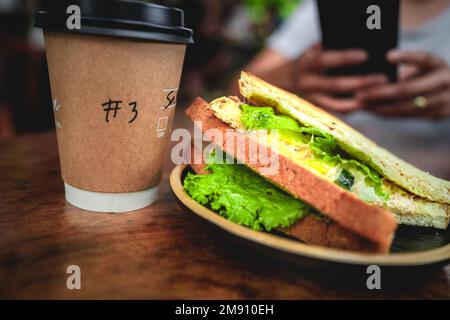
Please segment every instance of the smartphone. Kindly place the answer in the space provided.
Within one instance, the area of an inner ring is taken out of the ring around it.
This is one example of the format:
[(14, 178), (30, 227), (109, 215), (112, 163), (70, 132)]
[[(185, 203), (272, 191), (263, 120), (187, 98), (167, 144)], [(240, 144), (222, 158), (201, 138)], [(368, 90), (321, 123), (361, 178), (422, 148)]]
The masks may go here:
[(351, 66), (327, 70), (327, 74), (332, 75), (357, 75), (377, 73), (384, 73), (392, 83), (397, 80), (397, 67), (386, 60), (386, 53), (390, 50), (397, 47), (398, 38), (399, 16), (399, 0), (316, 0), (319, 13), (322, 36), (322, 46), (325, 50), (330, 49), (334, 50), (356, 48), (364, 49), (368, 53), (369, 57), (368, 61), (362, 64)]

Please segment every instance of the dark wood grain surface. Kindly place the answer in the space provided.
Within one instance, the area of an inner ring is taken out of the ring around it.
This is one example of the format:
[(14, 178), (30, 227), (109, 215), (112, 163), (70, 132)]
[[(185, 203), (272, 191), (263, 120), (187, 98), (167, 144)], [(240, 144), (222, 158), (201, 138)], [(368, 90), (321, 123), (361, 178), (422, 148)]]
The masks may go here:
[[(70, 205), (64, 200), (63, 183), (60, 177), (56, 139), (53, 132), (16, 138), (0, 143), (0, 298), (42, 298), (46, 299), (75, 298), (149, 298), (238, 299), (242, 298), (261, 299), (269, 298), (284, 299), (383, 298), (450, 298), (450, 266), (426, 271), (421, 280), (413, 278), (390, 285), (388, 290), (368, 291), (364, 284), (351, 282), (352, 275), (348, 275), (299, 267), (235, 246), (211, 233), (177, 205), (168, 183), (168, 174), (173, 166), (167, 158), (161, 192), (158, 202), (151, 207), (128, 214), (103, 214), (86, 212)], [(66, 286), (66, 268), (70, 265), (78, 265), (81, 269), (81, 290), (68, 290)], [(182, 126), (184, 120), (177, 119), (176, 126)]]

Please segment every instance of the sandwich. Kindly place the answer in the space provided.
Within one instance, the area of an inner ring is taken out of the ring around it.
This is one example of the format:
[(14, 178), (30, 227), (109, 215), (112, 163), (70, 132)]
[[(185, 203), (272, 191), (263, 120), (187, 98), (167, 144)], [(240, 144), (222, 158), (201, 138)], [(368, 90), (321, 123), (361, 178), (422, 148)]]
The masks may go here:
[[(258, 230), (279, 232), (307, 243), (343, 249), (371, 252), (388, 252), (398, 224), (447, 229), (450, 218), (450, 182), (435, 177), (407, 163), (373, 142), (335, 117), (295, 95), (267, 83), (251, 74), (243, 72), (239, 81), (241, 97), (222, 97), (209, 103), (198, 97), (187, 111), (187, 116), (196, 123), (200, 123), (204, 135), (228, 157), (235, 159), (238, 163), (221, 162), (206, 154), (203, 164), (192, 165), (195, 172), (188, 175), (184, 181), (184, 189), (195, 200), (234, 222)], [(267, 161), (255, 161), (254, 153), (260, 149), (265, 149), (276, 158), (276, 172), (267, 171)], [(239, 146), (252, 144), (258, 147), (241, 150)]]

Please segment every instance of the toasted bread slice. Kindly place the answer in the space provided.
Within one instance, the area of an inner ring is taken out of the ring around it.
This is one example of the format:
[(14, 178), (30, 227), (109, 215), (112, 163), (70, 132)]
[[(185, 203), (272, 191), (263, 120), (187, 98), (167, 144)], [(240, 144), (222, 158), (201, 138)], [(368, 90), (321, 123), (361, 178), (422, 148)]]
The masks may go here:
[[(389, 250), (397, 225), (392, 215), (382, 208), (365, 203), (349, 192), (297, 165), (290, 159), (277, 153), (278, 167), (277, 174), (266, 174), (267, 163), (251, 161), (259, 157), (251, 153), (255, 151), (248, 148), (248, 152), (238, 152), (236, 147), (237, 141), (242, 142), (246, 145), (255, 144), (262, 148), (254, 138), (243, 132), (233, 130), (225, 123), (216, 117), (209, 107), (208, 103), (201, 98), (197, 98), (187, 110), (187, 115), (194, 121), (201, 121), (202, 130), (209, 139), (223, 150), (245, 164), (251, 169), (300, 200), (304, 201), (334, 221), (338, 227), (326, 228), (327, 233), (321, 239), (330, 246), (339, 247), (352, 246), (353, 240), (344, 240), (340, 245), (336, 239), (341, 236), (346, 239), (359, 237), (368, 242), (360, 246), (372, 251), (385, 252)], [(286, 231), (305, 241), (312, 241), (313, 235), (308, 233), (302, 233), (303, 227), (294, 226)], [(305, 219), (303, 223), (308, 230), (313, 226), (323, 228), (322, 224), (313, 223)], [(222, 133), (221, 138), (216, 132)], [(275, 152), (269, 149), (270, 154)], [(301, 233), (301, 237), (296, 234)]]

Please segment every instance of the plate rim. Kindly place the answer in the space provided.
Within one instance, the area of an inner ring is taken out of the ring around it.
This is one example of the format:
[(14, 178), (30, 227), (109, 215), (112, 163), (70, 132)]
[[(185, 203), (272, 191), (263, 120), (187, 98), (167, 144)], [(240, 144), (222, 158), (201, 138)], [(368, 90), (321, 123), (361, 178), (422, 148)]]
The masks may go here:
[(280, 251), (287, 253), (330, 262), (357, 265), (373, 265), (399, 267), (406, 266), (423, 266), (442, 262), (450, 259), (450, 243), (438, 248), (424, 251), (401, 253), (379, 254), (357, 252), (308, 244), (298, 241), (285, 238), (269, 233), (253, 230), (230, 221), (213, 211), (198, 203), (190, 197), (184, 189), (181, 182), (181, 176), (188, 164), (179, 164), (170, 173), (169, 181), (171, 188), (175, 195), (188, 209), (201, 218), (215, 225), (228, 233), (243, 239)]

